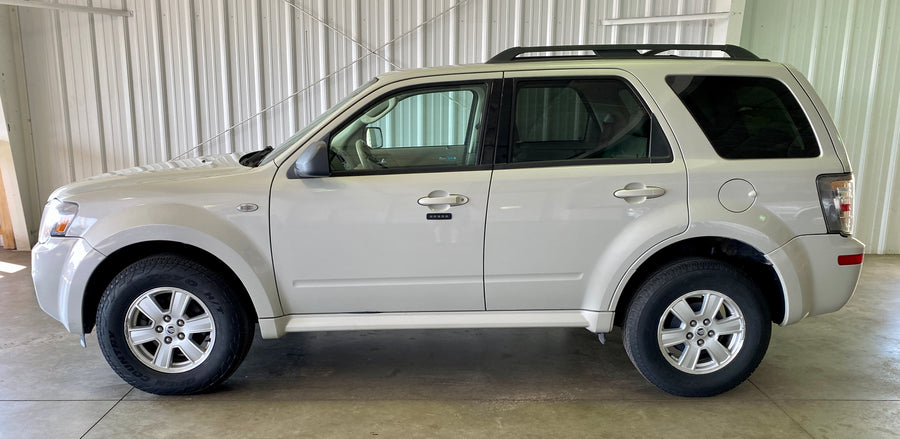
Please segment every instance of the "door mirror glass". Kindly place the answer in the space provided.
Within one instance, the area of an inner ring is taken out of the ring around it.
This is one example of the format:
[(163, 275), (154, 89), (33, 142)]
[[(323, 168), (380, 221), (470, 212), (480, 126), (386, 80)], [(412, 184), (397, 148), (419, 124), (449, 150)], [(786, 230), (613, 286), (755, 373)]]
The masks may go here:
[(320, 140), (304, 147), (301, 152), (299, 157), (290, 170), (288, 176), (290, 178), (311, 178), (326, 177), (330, 175), (327, 143)]
[(366, 127), (366, 142), (370, 148), (381, 148), (384, 144), (383, 139), (383, 135), (380, 127)]

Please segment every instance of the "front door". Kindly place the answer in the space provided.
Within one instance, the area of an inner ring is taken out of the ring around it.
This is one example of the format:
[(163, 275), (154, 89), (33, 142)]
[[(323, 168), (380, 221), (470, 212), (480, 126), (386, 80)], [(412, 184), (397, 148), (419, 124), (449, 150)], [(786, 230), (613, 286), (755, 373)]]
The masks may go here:
[(289, 314), (310, 313), (454, 311), (484, 310), (483, 271), (484, 226), (491, 172), (490, 165), (481, 165), (479, 157), (486, 105), (491, 85), (488, 74), (445, 83), (438, 85), (397, 85), (354, 107), (352, 116), (334, 126), (328, 136), (331, 176), (320, 178), (293, 178), (281, 171), (273, 183), (271, 203), (271, 238), (277, 282), (284, 309)]

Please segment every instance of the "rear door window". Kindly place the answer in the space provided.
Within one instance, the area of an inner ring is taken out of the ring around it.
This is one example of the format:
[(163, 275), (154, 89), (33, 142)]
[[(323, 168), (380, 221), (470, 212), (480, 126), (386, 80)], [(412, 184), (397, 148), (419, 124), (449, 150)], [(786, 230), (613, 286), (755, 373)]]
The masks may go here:
[(510, 138), (512, 139), (508, 163), (539, 162), (554, 164), (574, 164), (592, 160), (596, 163), (648, 163), (658, 161), (671, 161), (671, 149), (650, 114), (628, 84), (618, 78), (575, 78), (562, 80), (516, 80)]
[(807, 158), (820, 156), (820, 148), (808, 119), (796, 99), (785, 85), (773, 78), (751, 77), (671, 75), (667, 77), (668, 84), (676, 93), (698, 124), (719, 156), (730, 159)]

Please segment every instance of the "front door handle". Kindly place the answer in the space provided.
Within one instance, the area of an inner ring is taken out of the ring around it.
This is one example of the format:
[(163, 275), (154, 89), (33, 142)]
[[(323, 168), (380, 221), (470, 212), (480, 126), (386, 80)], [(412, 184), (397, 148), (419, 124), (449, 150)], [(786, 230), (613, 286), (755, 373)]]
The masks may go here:
[(446, 196), (430, 197), (423, 197), (418, 200), (418, 204), (424, 206), (447, 205), (452, 206), (456, 206), (468, 203), (468, 197), (457, 194), (451, 194)]
[(613, 195), (618, 198), (623, 199), (627, 202), (634, 204), (641, 203), (650, 198), (658, 198), (666, 193), (665, 189), (653, 186), (646, 186), (642, 183), (630, 183), (622, 189), (616, 190)]
[(418, 199), (417, 203), (422, 206), (428, 207), (431, 210), (437, 212), (442, 212), (454, 206), (459, 206), (468, 203), (469, 199), (467, 196), (459, 194), (450, 194), (446, 191), (440, 190), (434, 190), (426, 196)]

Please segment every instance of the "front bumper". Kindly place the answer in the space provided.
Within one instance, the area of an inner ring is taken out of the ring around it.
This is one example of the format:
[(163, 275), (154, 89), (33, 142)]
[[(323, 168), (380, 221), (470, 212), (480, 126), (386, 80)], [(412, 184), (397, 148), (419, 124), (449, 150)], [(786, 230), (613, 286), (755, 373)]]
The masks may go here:
[(46, 242), (35, 246), (32, 250), (32, 274), (36, 295), (40, 306), (46, 313), (63, 324), (69, 332), (81, 334), (84, 332), (82, 321), (82, 305), (86, 286), (91, 275), (105, 256), (93, 248), (83, 239), (75, 237), (52, 237)]
[(836, 234), (799, 236), (765, 256), (771, 261), (781, 280), (785, 298), (785, 316), (782, 325), (794, 323), (805, 317), (837, 311), (849, 301), (853, 294), (860, 275), (862, 264), (848, 265), (838, 265), (838, 257), (844, 255), (856, 255), (864, 253), (865, 245), (854, 238), (844, 237)]

